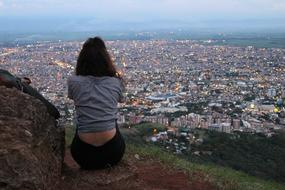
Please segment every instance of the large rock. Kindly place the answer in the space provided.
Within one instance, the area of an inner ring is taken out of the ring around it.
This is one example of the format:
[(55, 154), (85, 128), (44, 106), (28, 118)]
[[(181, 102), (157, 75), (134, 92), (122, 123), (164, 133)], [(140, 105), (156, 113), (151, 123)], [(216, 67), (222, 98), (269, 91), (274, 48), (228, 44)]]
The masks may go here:
[(64, 142), (64, 133), (62, 129), (56, 126), (56, 122), (54, 118), (49, 115), (45, 106), (38, 100), (15, 89), (10, 89), (0, 86), (0, 189), (38, 189), (48, 190), (51, 189), (56, 189), (61, 173), (63, 160)]

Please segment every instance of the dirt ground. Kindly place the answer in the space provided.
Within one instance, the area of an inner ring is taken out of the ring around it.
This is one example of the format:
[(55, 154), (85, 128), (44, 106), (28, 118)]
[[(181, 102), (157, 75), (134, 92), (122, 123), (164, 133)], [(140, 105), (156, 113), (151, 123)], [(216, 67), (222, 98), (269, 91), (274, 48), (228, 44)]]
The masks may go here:
[(155, 190), (211, 190), (215, 187), (210, 183), (204, 180), (203, 175), (199, 174), (191, 174), (191, 177), (185, 172), (162, 165), (159, 161), (149, 158), (144, 158), (138, 155), (126, 155), (118, 166), (109, 169), (96, 171), (89, 171), (81, 170), (72, 158), (68, 149), (67, 148), (65, 155), (65, 162), (64, 171), (61, 182), (59, 185), (59, 189), (68, 190), (78, 190), (82, 189), (87, 190)]

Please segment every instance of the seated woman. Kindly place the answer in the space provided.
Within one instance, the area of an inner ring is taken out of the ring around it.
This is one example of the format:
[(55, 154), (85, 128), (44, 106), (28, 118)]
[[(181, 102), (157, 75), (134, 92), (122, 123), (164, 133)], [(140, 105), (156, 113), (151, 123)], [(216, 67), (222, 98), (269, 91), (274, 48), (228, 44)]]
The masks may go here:
[(75, 161), (80, 165), (82, 169), (101, 169), (115, 165), (122, 159), (125, 149), (125, 143), (123, 138), (121, 135), (117, 126), (117, 104), (122, 98), (123, 83), (119, 75), (116, 71), (115, 67), (107, 50), (104, 41), (98, 37), (87, 39), (78, 57), (75, 73), (76, 74), (68, 79), (68, 95), (74, 102), (76, 113), (75, 119), (77, 128), (76, 133), (71, 146), (71, 153)]

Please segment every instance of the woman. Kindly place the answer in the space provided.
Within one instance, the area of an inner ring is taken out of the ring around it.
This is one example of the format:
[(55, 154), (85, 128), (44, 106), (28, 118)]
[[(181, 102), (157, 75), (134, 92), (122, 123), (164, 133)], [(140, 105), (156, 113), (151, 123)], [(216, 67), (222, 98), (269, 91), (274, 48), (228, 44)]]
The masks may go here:
[(98, 37), (87, 39), (78, 57), (75, 75), (68, 78), (68, 96), (74, 101), (76, 113), (75, 119), (77, 128), (76, 133), (71, 146), (71, 153), (75, 161), (84, 169), (101, 169), (115, 165), (122, 159), (125, 149), (125, 143), (123, 138), (120, 133), (116, 123), (117, 117), (117, 104), (122, 98), (123, 83), (120, 77), (116, 71), (115, 67), (107, 50), (104, 41)]

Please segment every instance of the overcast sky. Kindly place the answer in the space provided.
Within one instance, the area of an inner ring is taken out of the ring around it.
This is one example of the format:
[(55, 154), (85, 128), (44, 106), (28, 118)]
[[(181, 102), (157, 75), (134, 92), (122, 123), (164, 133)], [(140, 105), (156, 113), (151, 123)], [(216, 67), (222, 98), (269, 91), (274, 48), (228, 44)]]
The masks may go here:
[(83, 17), (113, 19), (111, 20), (122, 19), (132, 21), (150, 19), (162, 19), (184, 20), (191, 19), (195, 20), (204, 19), (252, 19), (285, 18), (285, 0), (0, 0), (0, 17), (39, 17), (71, 17), (69, 18)]
[(285, 30), (285, 0), (0, 0), (0, 31), (15, 31), (19, 32), (32, 31), (83, 31), (106, 30), (132, 30), (183, 29), (207, 29), (211, 30), (215, 29), (240, 30), (249, 31), (250, 29), (261, 31), (265, 30), (276, 31)]

